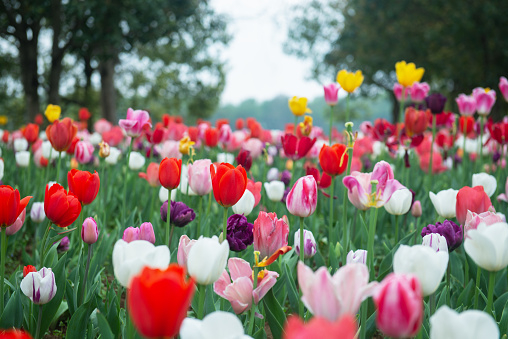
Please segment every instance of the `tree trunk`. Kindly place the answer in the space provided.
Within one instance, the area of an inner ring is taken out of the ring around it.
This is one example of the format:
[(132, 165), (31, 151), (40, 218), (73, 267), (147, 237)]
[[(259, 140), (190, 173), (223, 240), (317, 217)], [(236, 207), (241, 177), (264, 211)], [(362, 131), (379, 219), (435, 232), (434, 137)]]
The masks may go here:
[(29, 40), (21, 40), (19, 43), (19, 58), (20, 62), (21, 78), (25, 96), (26, 114), (26, 121), (32, 121), (40, 110), (40, 106), (38, 90), (39, 86), (37, 60), (38, 32), (34, 32), (32, 38)]
[(52, 18), (51, 23), (51, 27), (53, 31), (53, 36), (51, 56), (51, 65), (49, 77), (48, 100), (50, 104), (60, 104), (59, 87), (62, 69), (62, 62), (64, 54), (64, 49), (59, 47), (61, 31), (62, 30), (61, 13), (61, 0), (53, 0), (51, 6), (51, 14)]
[(99, 70), (101, 77), (101, 87), (100, 100), (101, 104), (102, 116), (109, 121), (116, 122), (116, 91), (114, 85), (114, 74), (115, 60), (112, 58), (108, 58), (108, 59), (100, 61), (99, 66)]

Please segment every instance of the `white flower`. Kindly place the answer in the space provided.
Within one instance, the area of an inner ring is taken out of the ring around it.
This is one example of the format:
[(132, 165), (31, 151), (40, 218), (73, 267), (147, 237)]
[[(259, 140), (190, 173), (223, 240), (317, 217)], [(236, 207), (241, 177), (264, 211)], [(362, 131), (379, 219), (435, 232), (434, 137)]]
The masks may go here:
[(24, 138), (18, 138), (14, 140), (13, 145), (15, 152), (17, 152), (26, 151), (28, 147), (28, 141)]
[(128, 243), (121, 239), (119, 239), (114, 245), (112, 257), (114, 272), (116, 278), (123, 287), (128, 287), (132, 278), (140, 272), (145, 267), (164, 269), (169, 265), (170, 259), (170, 252), (168, 247), (164, 245), (156, 246), (149, 242), (144, 240), (136, 240)]
[[(169, 192), (165, 187), (161, 186), (159, 192), (159, 198), (161, 202), (162, 203), (163, 203), (168, 200)], [(171, 195), (171, 200), (173, 201), (177, 200), (176, 199), (177, 190), (172, 190)], [(190, 186), (189, 189), (190, 191)]]
[(246, 189), (244, 193), (240, 199), (236, 204), (232, 206), (233, 212), (236, 214), (243, 214), (244, 216), (248, 216), (252, 211), (254, 207), (255, 203), (255, 198), (253, 194), (248, 190)]
[[(58, 158), (59, 152), (55, 150), (52, 146), (50, 141), (44, 141), (42, 144), (42, 153), (43, 157), (49, 160)], [(51, 154), (51, 158), (50, 156)]]
[(437, 252), (429, 247), (421, 245), (416, 245), (411, 247), (406, 245), (401, 245), (395, 253), (393, 260), (393, 269), (395, 273), (399, 273), (406, 274), (411, 273), (417, 276), (422, 286), (424, 297), (434, 293), (442, 280), (447, 268), (449, 257), (448, 252), (441, 251)]
[(224, 271), (229, 254), (229, 244), (227, 240), (219, 243), (218, 238), (215, 236), (211, 238), (200, 237), (196, 243), (192, 247), (188, 255), (187, 264), (189, 275), (195, 278), (198, 283), (202, 285), (208, 285), (216, 282)]
[(508, 264), (508, 224), (504, 222), (500, 222), (488, 226), (484, 223), (480, 223), (476, 229), (468, 230), (464, 245), (466, 253), (470, 256), (477, 265), (488, 271), (498, 271), (504, 269)]
[(224, 339), (249, 339), (253, 338), (244, 334), (244, 329), (242, 324), (238, 317), (231, 313), (222, 311), (216, 311), (205, 316), (203, 320), (199, 320), (194, 318), (185, 318), (180, 329), (180, 335), (181, 339), (215, 339), (219, 338)]
[(385, 210), (390, 214), (395, 215), (404, 215), (410, 210), (413, 197), (411, 192), (408, 188), (403, 188), (398, 190), (393, 193), (390, 199), (384, 206)]
[[(4, 175), (4, 163), (3, 159), (0, 158), (0, 179), (1, 181)], [(1, 147), (0, 149), (1, 151)]]
[(15, 153), (15, 155), (16, 165), (20, 167), (27, 167), (29, 166), (30, 158), (30, 152), (26, 151), (19, 151)]
[(498, 339), (500, 335), (499, 329), (495, 320), (490, 315), (485, 312), (477, 310), (466, 310), (460, 314), (444, 305), (436, 311), (434, 315), (430, 317), (430, 339)]
[(100, 133), (94, 132), (94, 133), (90, 135), (89, 140), (90, 143), (95, 146), (99, 144), (102, 140), (102, 137)]
[(473, 174), (472, 179), (472, 187), (479, 186), (483, 186), (485, 192), (490, 198), (495, 193), (497, 186), (497, 181), (495, 177), (486, 173), (476, 173), (478, 174)]
[(429, 196), (435, 209), (439, 216), (447, 219), (456, 217), (456, 202), (458, 191), (459, 190), (450, 189), (444, 190), (437, 193), (437, 196), (434, 192), (429, 192)]
[[(316, 253), (317, 249), (316, 248), (316, 242), (312, 232), (304, 229), (303, 231), (304, 233), (304, 240), (303, 244), (304, 248), (304, 256), (305, 258), (309, 258), (313, 257)], [(300, 230), (295, 231), (294, 240), (294, 247), (297, 254), (300, 255)]]
[(109, 156), (105, 158), (105, 162), (109, 164), (109, 165), (113, 165), (117, 164), (119, 156), (121, 155), (121, 151), (118, 148), (114, 147), (110, 147), (110, 152)]
[(448, 248), (446, 238), (443, 236), (437, 233), (430, 233), (423, 237), (422, 245), (432, 248), (433, 250), (437, 252), (442, 251), (448, 252)]
[(39, 135), (39, 139), (43, 140), (44, 141), (48, 140), (47, 139), (47, 135), (45, 131), (46, 130), (41, 130), (43, 131), (40, 131)]
[(267, 181), (270, 182), (276, 180), (278, 180), (279, 176), (279, 172), (277, 168), (273, 167), (269, 169), (267, 173)]
[(354, 252), (351, 250), (348, 254), (346, 259), (346, 263), (348, 264), (353, 263), (359, 263), (366, 264), (367, 260), (367, 251), (362, 249), (359, 249)]
[(235, 158), (233, 154), (229, 153), (218, 153), (217, 156), (217, 162), (220, 163), (226, 163), (233, 164)]
[(31, 272), (26, 275), (21, 282), (20, 287), (23, 293), (35, 304), (41, 305), (47, 303), (52, 300), (55, 295), (57, 291), (57, 288), (55, 280), (55, 276), (51, 269), (43, 267), (40, 271), (36, 272)]
[(145, 162), (145, 157), (141, 154), (138, 152), (133, 151), (133, 152), (130, 153), (129, 162), (129, 168), (132, 170), (138, 170), (142, 168), (144, 166)]
[(282, 200), (284, 194), (285, 186), (284, 182), (277, 180), (273, 180), (273, 181), (264, 183), (264, 187), (267, 195), (270, 200), (270, 201), (279, 202)]
[(31, 207), (30, 216), (32, 220), (33, 221), (37, 223), (43, 222), (45, 218), (44, 203), (42, 202), (34, 202)]

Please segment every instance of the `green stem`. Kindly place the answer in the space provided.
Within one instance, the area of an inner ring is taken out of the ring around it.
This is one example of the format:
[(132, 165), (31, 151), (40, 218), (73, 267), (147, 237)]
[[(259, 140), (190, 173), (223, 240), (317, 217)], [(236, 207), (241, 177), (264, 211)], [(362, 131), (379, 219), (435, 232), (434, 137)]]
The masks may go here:
[[(433, 148), (435, 140), (436, 130), (436, 115), (434, 114), (432, 114), (432, 140), (430, 152), (430, 157), (428, 173), (428, 177), (431, 178), (432, 176), (433, 155)], [(430, 191), (430, 186), (429, 189)]]
[(474, 309), (478, 309), (479, 291), (481, 279), (481, 269), (478, 265), (477, 269), (476, 284), (476, 285), (474, 297)]
[(125, 174), (123, 192), (123, 201), (122, 218), (123, 226), (125, 229), (126, 225), (126, 214), (127, 210), (126, 206), (127, 194), (127, 185), (129, 169), (129, 164), (130, 156), (132, 148), (133, 138), (131, 138), (129, 145), (126, 162), (125, 167)]
[[(250, 311), (248, 330), (249, 335), (253, 336), (255, 317), (256, 305), (253, 297), (251, 310)], [(257, 287), (257, 280), (259, 268), (254, 266), (253, 271), (253, 292)]]
[(430, 315), (431, 317), (434, 313), (436, 304), (436, 298), (435, 293), (434, 293), (429, 296), (430, 310)]
[(399, 239), (399, 215), (395, 215), (395, 246), (398, 243)]
[(300, 261), (304, 262), (304, 218), (302, 217), (300, 217)]
[(41, 243), (40, 258), (40, 268), (38, 269), (42, 269), (44, 261), (46, 244), (47, 238), (48, 238), (51, 226), (51, 222), (50, 220), (46, 229)]
[(346, 117), (345, 121), (346, 123), (350, 121), (349, 116), (349, 109), (350, 93), (348, 93), (346, 99), (346, 108), (345, 119)]
[(1, 253), (0, 274), (0, 314), (3, 314), (4, 308), (4, 284), (5, 266), (6, 248), (7, 246), (6, 229), (5, 227), (1, 227)]
[(399, 105), (399, 122), (404, 122), (404, 116), (403, 112), (405, 100), (405, 93), (406, 89), (403, 85), (401, 100), (400, 98)]
[(448, 262), (447, 271), (447, 305), (450, 306), (450, 300), (451, 292), (450, 294), (451, 278), (451, 267), (450, 262)]
[(360, 334), (359, 338), (365, 338), (366, 336), (367, 314), (368, 304), (366, 300), (361, 307), (360, 314), (361, 312), (360, 330)]
[(490, 314), (495, 317), (492, 311), (493, 297), (494, 290), (495, 284), (496, 272), (491, 271), (489, 277), (488, 296), (488, 300), (486, 310), (487, 313)]
[(228, 212), (228, 208), (226, 207), (224, 207), (223, 220), (223, 236), (222, 241), (227, 241), (227, 226)]
[(202, 208), (203, 202), (203, 198), (201, 195), (199, 198), (198, 217), (196, 233), (195, 239), (198, 239), (201, 234), (201, 227), (202, 213), (203, 209)]
[(59, 182), (60, 176), (61, 159), (61, 152), (59, 152), (58, 155), (58, 159), (57, 172), (56, 181)]
[[(211, 191), (208, 195), (208, 202), (207, 206), (206, 217), (209, 218), (209, 216), (211, 208), (212, 197), (212, 193)], [(204, 234), (205, 237), (209, 236), (209, 232), (210, 226), (208, 223), (208, 227), (205, 229)]]
[(370, 213), (370, 221), (368, 239), (368, 248), (367, 257), (369, 265), (368, 266), (371, 279), (369, 280), (373, 281), (375, 276), (374, 267), (374, 240), (376, 232), (376, 224), (377, 220), (378, 210), (377, 208), (371, 208)]
[(170, 232), (171, 227), (170, 225), (171, 219), (170, 221), (171, 202), (171, 190), (168, 190), (168, 200), (167, 217), (166, 224), (167, 222), (166, 237), (165, 241), (166, 239), (165, 245), (166, 243), (168, 247), (171, 248), (171, 242), (170, 244), (171, 239)]
[(335, 177), (333, 176), (331, 180), (330, 193), (330, 201), (329, 230), (328, 234), (329, 238), (329, 246), (333, 246), (333, 222), (334, 198), (334, 182)]
[[(344, 186), (343, 207), (343, 224), (342, 245), (343, 249), (342, 252), (342, 264), (345, 265), (348, 251), (349, 241), (348, 233), (347, 210), (347, 205), (348, 199), (347, 194), (348, 190)], [(347, 134), (348, 141), (348, 145), (349, 145), (347, 150), (348, 154), (348, 162), (346, 171), (345, 176), (349, 175), (351, 171), (351, 166), (353, 155), (353, 146), (354, 148), (353, 140), (348, 140), (353, 137), (351, 136), (352, 132), (352, 124), (346, 123)], [(349, 100), (349, 95), (347, 96), (348, 100)]]
[(294, 122), (294, 134), (296, 137), (297, 133), (298, 117), (298, 116), (295, 115)]
[(467, 133), (466, 135), (467, 127), (467, 123), (464, 123), (463, 130), (463, 166), (466, 171), (467, 171), (467, 161), (468, 159), (466, 149), (466, 143)]
[(479, 168), (480, 173), (482, 171), (483, 159), (483, 142), (484, 124), (484, 117), (482, 116), (480, 116), (480, 156), (478, 160)]
[(40, 331), (42, 319), (42, 305), (39, 305), (39, 309), (37, 325), (36, 330), (35, 339), (39, 339), (40, 335)]
[(330, 126), (329, 143), (330, 147), (332, 144), (332, 140), (333, 124), (333, 107), (335, 106), (330, 106)]
[(83, 284), (79, 301), (79, 305), (82, 305), (84, 300), (85, 293), (87, 282), (88, 275), (91, 258), (93, 244), (89, 244), (88, 247), (88, 251), (87, 262), (84, 275)]
[(197, 313), (198, 319), (203, 319), (204, 315), (205, 298), (206, 292), (206, 287), (207, 286), (199, 284), (201, 285), (198, 285), (199, 294), (198, 311), (198, 315)]

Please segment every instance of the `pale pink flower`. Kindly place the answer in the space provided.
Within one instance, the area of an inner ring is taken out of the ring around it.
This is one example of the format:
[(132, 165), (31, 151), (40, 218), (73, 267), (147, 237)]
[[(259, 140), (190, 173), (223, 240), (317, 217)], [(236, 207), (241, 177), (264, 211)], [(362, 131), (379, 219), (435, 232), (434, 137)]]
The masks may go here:
[(197, 240), (192, 239), (192, 240), (186, 235), (182, 235), (179, 241), (179, 243), (177, 255), (177, 261), (179, 265), (186, 268), (187, 270), (187, 261), (189, 253), (192, 247), (197, 241)]
[(473, 95), (476, 100), (476, 108), (479, 115), (485, 116), (490, 114), (492, 108), (496, 100), (496, 91), (487, 89), (478, 87), (473, 90)]
[(119, 119), (119, 125), (125, 132), (128, 136), (133, 137), (138, 137), (141, 133), (144, 126), (146, 125), (153, 126), (150, 122), (150, 117), (148, 112), (143, 110), (134, 110), (130, 107), (127, 111), (126, 119)]
[(75, 147), (74, 155), (79, 164), (85, 164), (89, 163), (92, 159), (93, 157), (94, 147), (90, 142), (86, 141), (78, 141)]
[(260, 258), (269, 257), (280, 248), (288, 245), (289, 226), (288, 225), (287, 219), (282, 218), (278, 219), (276, 213), (268, 213), (261, 211), (258, 216), (258, 217), (254, 222), (253, 230), (254, 236), (254, 250), (260, 252)]
[(210, 166), (212, 163), (210, 159), (201, 159), (193, 162), (193, 163), (188, 165), (188, 179), (191, 190), (200, 196), (206, 195), (212, 191), (212, 185), (210, 171)]
[(484, 222), (488, 226), (496, 223), (505, 221), (499, 215), (492, 211), (488, 211), (478, 214), (469, 210), (467, 212), (466, 219), (464, 225), (464, 229), (466, 233), (470, 230), (477, 229), (479, 224)]
[(256, 159), (262, 154), (263, 150), (265, 147), (265, 143), (260, 140), (261, 139), (255, 138), (251, 138), (246, 141), (245, 141), (241, 147), (241, 148), (250, 152), (250, 156), (254, 159)]

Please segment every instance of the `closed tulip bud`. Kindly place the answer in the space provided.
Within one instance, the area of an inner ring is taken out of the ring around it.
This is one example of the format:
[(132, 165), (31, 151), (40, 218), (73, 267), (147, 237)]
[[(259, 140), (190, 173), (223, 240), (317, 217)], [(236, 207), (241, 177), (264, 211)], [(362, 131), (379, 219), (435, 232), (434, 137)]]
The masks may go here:
[(281, 198), (282, 200), (284, 194), (285, 186), (284, 182), (276, 180), (272, 180), (274, 181), (264, 183), (264, 187), (267, 195), (270, 201), (277, 202), (281, 201)]
[(72, 169), (72, 170), (68, 172), (67, 179), (68, 179), (69, 191), (73, 193), (78, 199), (82, 204), (86, 205), (90, 204), (94, 201), (98, 194), (100, 187), (100, 179), (98, 174), (95, 170), (93, 174), (87, 171), (81, 171), (76, 169)]
[(413, 217), (417, 218), (421, 217), (422, 213), (422, 211), (421, 202), (418, 200), (414, 202), (412, 207), (411, 209), (411, 213)]
[(433, 93), (425, 98), (425, 101), (428, 109), (434, 114), (439, 114), (443, 112), (447, 99), (445, 96), (440, 93)]
[(22, 291), (33, 303), (38, 305), (42, 305), (46, 304), (52, 300), (55, 295), (57, 291), (57, 287), (54, 274), (50, 268), (43, 268), (37, 272), (31, 272), (26, 275), (21, 282), (20, 287)]
[(477, 186), (472, 188), (465, 186), (458, 191), (456, 201), (456, 217), (459, 224), (464, 224), (466, 219), (468, 210), (472, 212), (478, 213), (482, 213), (488, 211), (492, 204), (488, 196), (485, 192), (483, 186)]
[(476, 87), (473, 91), (473, 96), (476, 101), (476, 109), (479, 115), (486, 116), (490, 113), (493, 106), (496, 100), (496, 92), (487, 88)]
[(16, 152), (15, 156), (16, 164), (17, 166), (22, 167), (28, 167), (30, 162), (30, 152), (26, 151), (19, 151), (21, 152)]
[(409, 89), (411, 97), (411, 100), (418, 103), (423, 101), (427, 95), (430, 89), (430, 86), (425, 82), (419, 83), (421, 82), (415, 82)]
[(498, 339), (500, 336), (499, 328), (495, 320), (488, 313), (478, 310), (470, 310), (464, 311), (460, 314), (450, 308), (446, 305), (442, 305), (430, 318), (430, 339), (439, 339), (443, 338), (452, 339), (475, 339), (479, 338), (486, 339)]
[(81, 234), (82, 240), (86, 243), (90, 245), (94, 244), (98, 239), (99, 232), (96, 221), (91, 217), (85, 219), (82, 226)]
[(319, 156), (319, 162), (324, 172), (333, 177), (341, 174), (347, 169), (348, 160), (347, 147), (342, 144), (335, 144), (331, 146), (323, 145), (320, 151)]
[(159, 166), (159, 180), (162, 186), (169, 190), (172, 190), (178, 187), (180, 183), (182, 168), (182, 163), (181, 159), (171, 158), (164, 158), (161, 162)]
[(181, 339), (197, 339), (226, 338), (225, 333), (227, 333), (227, 338), (252, 339), (252, 337), (244, 334), (244, 327), (238, 317), (228, 312), (220, 311), (216, 311), (207, 315), (201, 320), (188, 317), (183, 322), (179, 334)]
[(188, 177), (189, 185), (190, 189), (198, 195), (201, 196), (205, 195), (211, 192), (212, 188), (212, 185), (210, 173), (210, 165), (212, 164), (211, 160), (207, 159), (201, 159), (195, 161), (191, 164), (188, 165)]
[(486, 173), (476, 173), (478, 174), (473, 174), (472, 179), (472, 187), (478, 186), (482, 186), (483, 187), (486, 194), (490, 197), (496, 192), (497, 186), (497, 181), (496, 177), (493, 176)]
[(366, 264), (367, 260), (367, 253), (369, 253), (365, 250), (360, 249), (353, 252), (352, 250), (347, 254), (346, 261), (347, 264), (353, 263), (357, 263)]
[(106, 157), (105, 158), (105, 162), (110, 165), (114, 165), (117, 164), (120, 154), (121, 156), (121, 151), (115, 147), (110, 147), (110, 152), (108, 156)]
[(58, 245), (57, 250), (60, 252), (66, 252), (68, 249), (69, 251), (70, 242), (69, 238), (66, 236), (63, 238), (62, 238)]
[(476, 264), (487, 271), (496, 272), (505, 268), (508, 264), (508, 251), (506, 251), (506, 244), (508, 241), (508, 224), (504, 222), (500, 222), (487, 226), (486, 224), (482, 223), (475, 229), (468, 231), (464, 246), (466, 252), (473, 260)]
[(104, 141), (103, 141), (99, 143), (99, 156), (102, 158), (107, 158), (110, 154), (110, 147), (108, 143)]
[(229, 253), (229, 245), (228, 241), (224, 241), (220, 244), (218, 239), (215, 235), (213, 238), (208, 238), (200, 237), (196, 243), (192, 247), (188, 256), (187, 266), (191, 277), (195, 278), (198, 283), (202, 285), (208, 285), (217, 281), (225, 269)]
[(210, 166), (210, 170), (212, 181), (213, 192), (215, 200), (223, 207), (229, 207), (235, 205), (243, 195), (247, 186), (247, 175), (245, 170), (240, 164), (236, 168), (232, 165), (227, 163), (222, 163), (216, 168), (212, 165)]
[(403, 188), (398, 190), (393, 193), (391, 199), (384, 205), (385, 209), (389, 214), (396, 215), (404, 215), (410, 210), (413, 197), (413, 195), (410, 190), (406, 188)]
[(52, 123), (56, 120), (60, 118), (61, 112), (61, 107), (57, 105), (55, 105), (49, 104), (46, 109), (45, 111), (45, 115), (49, 122)]
[(448, 247), (447, 242), (445, 237), (437, 233), (431, 233), (424, 236), (423, 239), (422, 245), (425, 246), (432, 248), (434, 251), (439, 252), (439, 251), (448, 252)]
[(334, 83), (331, 84), (323, 86), (324, 90), (324, 96), (326, 104), (330, 106), (334, 106), (337, 105), (338, 101), (338, 92), (340, 87), (338, 86)]
[(145, 240), (153, 244), (155, 244), (156, 239), (155, 238), (154, 230), (153, 229), (153, 225), (149, 222), (145, 222), (140, 225), (139, 240)]
[(33, 202), (32, 207), (30, 212), (30, 216), (33, 222), (40, 223), (45, 220), (44, 206), (44, 202)]
[(456, 215), (456, 207), (455, 209), (457, 198), (458, 190), (448, 189), (449, 190), (444, 190), (437, 193), (429, 192), (429, 196), (432, 203), (438, 215), (444, 218), (454, 218)]
[(280, 176), (280, 180), (286, 185), (284, 186), (288, 186), (291, 181), (292, 177), (291, 171), (287, 170), (283, 170)]
[(300, 217), (307, 217), (313, 214), (316, 208), (317, 202), (317, 184), (314, 177), (311, 175), (307, 175), (297, 180), (293, 187), (289, 193), (286, 199), (286, 206), (289, 212), (293, 215)]
[(233, 211), (235, 214), (239, 214), (247, 216), (251, 213), (253, 209), (255, 204), (255, 200), (254, 196), (250, 191), (246, 189), (243, 195), (240, 199), (236, 204), (232, 206)]
[(252, 165), (252, 160), (251, 152), (247, 150), (241, 149), (236, 158), (236, 162), (240, 165), (245, 168), (246, 171), (249, 171)]
[[(171, 224), (177, 227), (183, 227), (195, 219), (195, 213), (193, 209), (189, 207), (183, 202), (179, 202), (171, 201), (170, 220)], [(161, 219), (165, 222), (167, 222), (167, 218), (168, 200), (162, 204), (160, 211), (161, 213)]]
[(138, 170), (142, 168), (145, 164), (145, 160), (146, 161), (144, 156), (138, 152), (133, 151), (133, 152), (130, 153), (129, 164), (129, 168), (132, 170)]
[(90, 163), (93, 158), (94, 147), (90, 142), (86, 141), (78, 141), (75, 147), (74, 155), (76, 160), (81, 164), (86, 164)]
[(60, 121), (56, 120), (46, 128), (46, 134), (48, 139), (51, 143), (52, 147), (58, 152), (62, 152), (67, 150), (71, 145), (73, 140), (77, 133), (77, 125), (69, 118), (65, 118)]
[(140, 229), (136, 227), (129, 227), (125, 229), (122, 239), (126, 242), (129, 243), (135, 240), (140, 240), (139, 237)]
[(468, 96), (464, 94), (460, 94), (456, 99), (456, 102), (458, 106), (460, 114), (464, 116), (467, 116), (471, 117), (476, 111), (476, 100), (473, 95), (469, 96)]
[[(317, 249), (316, 248), (316, 242), (313, 235), (311, 231), (305, 230), (304, 231), (304, 256), (305, 258), (309, 258), (313, 257), (316, 253)], [(297, 254), (300, 255), (300, 232), (298, 229), (295, 233), (294, 240), (294, 247)]]
[(177, 256), (177, 261), (180, 266), (185, 267), (188, 271), (187, 263), (188, 255), (192, 246), (198, 241), (193, 239), (192, 240), (186, 235), (182, 235), (179, 241)]

